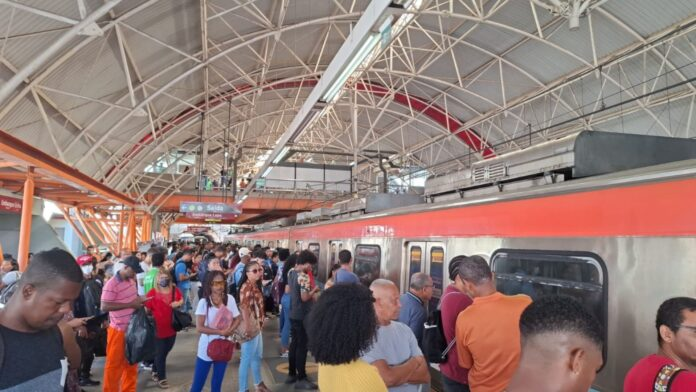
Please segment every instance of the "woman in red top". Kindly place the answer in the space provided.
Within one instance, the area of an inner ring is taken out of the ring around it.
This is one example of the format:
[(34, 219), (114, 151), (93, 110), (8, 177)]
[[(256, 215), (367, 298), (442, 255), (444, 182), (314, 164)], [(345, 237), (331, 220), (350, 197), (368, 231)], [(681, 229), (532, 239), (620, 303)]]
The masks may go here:
[(165, 389), (169, 387), (166, 377), (166, 357), (173, 347), (176, 337), (176, 332), (172, 326), (172, 308), (179, 308), (183, 303), (183, 298), (181, 293), (172, 282), (170, 273), (166, 269), (161, 268), (158, 273), (156, 279), (156, 284), (146, 295), (149, 300), (145, 302), (145, 306), (152, 312), (155, 322), (156, 337), (155, 342), (155, 358), (152, 370), (152, 375), (153, 381), (157, 382), (160, 388)]

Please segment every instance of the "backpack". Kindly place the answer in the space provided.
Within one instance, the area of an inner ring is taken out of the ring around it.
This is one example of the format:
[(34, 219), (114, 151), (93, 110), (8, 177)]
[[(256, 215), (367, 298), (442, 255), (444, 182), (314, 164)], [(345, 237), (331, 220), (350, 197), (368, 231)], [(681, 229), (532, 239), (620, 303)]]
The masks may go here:
[(654, 382), (653, 388), (653, 392), (669, 392), (671, 389), (671, 385), (675, 378), (678, 373), (684, 370), (674, 365), (669, 364), (662, 367), (656, 376)]
[(456, 342), (455, 337), (448, 343), (445, 336), (443, 327), (440, 307), (445, 297), (452, 293), (449, 293), (440, 300), (440, 304), (437, 309), (433, 310), (430, 314), (428, 319), (424, 325), (422, 341), (422, 350), (426, 360), (430, 363), (443, 363), (447, 361), (447, 355)]
[(185, 266), (185, 262), (181, 261), (179, 261), (175, 263), (175, 265), (170, 272), (172, 277), (172, 281), (176, 286), (178, 283), (178, 279), (176, 271), (176, 267), (180, 264), (184, 264)]
[(19, 280), (18, 280), (3, 288), (0, 292), (0, 304), (6, 305), (11, 297), (18, 288), (19, 286), (18, 287)]

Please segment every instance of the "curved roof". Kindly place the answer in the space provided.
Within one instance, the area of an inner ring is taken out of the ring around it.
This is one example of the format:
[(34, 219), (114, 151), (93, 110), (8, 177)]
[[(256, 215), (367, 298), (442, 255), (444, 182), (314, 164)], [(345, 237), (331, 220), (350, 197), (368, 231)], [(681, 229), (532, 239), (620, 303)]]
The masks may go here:
[[(148, 192), (174, 193), (191, 182), (194, 177), (145, 172), (145, 168), (176, 150), (174, 158), (206, 150), (206, 167), (213, 173), (222, 167), (227, 129), (231, 155), (241, 154), (240, 169), (244, 175), (258, 170), (257, 162), (280, 138), (368, 5), (368, 0), (147, 0), (53, 0), (0, 0), (0, 84), (18, 81), (11, 91), (0, 91), (0, 128), (104, 183), (143, 201)], [(293, 158), (328, 164), (349, 164), (357, 150), (362, 162), (359, 167), (366, 182), (374, 181), (375, 155), (380, 154), (409, 173), (439, 174), (469, 166), (471, 162), (584, 129), (605, 130), (683, 137), (694, 137), (693, 115), (696, 71), (696, 0), (572, 0), (592, 4), (576, 29), (570, 30), (567, 18), (543, 7), (549, 0), (424, 0), (412, 21), (386, 45), (341, 98), (295, 140)], [(69, 35), (78, 30), (92, 35)]]

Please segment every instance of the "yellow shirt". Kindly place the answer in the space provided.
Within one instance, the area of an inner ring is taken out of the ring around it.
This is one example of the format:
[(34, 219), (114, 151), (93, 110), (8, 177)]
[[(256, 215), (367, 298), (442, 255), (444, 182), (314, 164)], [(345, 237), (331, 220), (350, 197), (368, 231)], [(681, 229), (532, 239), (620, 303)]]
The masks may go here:
[(336, 365), (329, 365), (319, 364), (318, 377), (318, 382), (320, 391), (325, 392), (387, 392), (387, 388), (375, 367), (362, 360), (357, 360), (348, 364)]

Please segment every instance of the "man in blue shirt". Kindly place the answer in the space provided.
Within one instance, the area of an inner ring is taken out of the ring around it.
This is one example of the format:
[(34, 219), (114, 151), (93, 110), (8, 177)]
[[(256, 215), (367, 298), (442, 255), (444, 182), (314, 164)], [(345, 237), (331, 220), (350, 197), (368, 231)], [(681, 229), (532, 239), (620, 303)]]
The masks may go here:
[(175, 274), (177, 286), (181, 292), (184, 299), (184, 303), (181, 310), (184, 312), (189, 312), (192, 308), (190, 300), (190, 294), (191, 284), (190, 279), (198, 273), (189, 273), (188, 269), (186, 264), (192, 260), (193, 256), (193, 251), (187, 248), (183, 253), (182, 258), (177, 261), (175, 267)]
[(344, 249), (340, 251), (338, 255), (340, 266), (341, 268), (336, 271), (334, 281), (335, 279), (335, 284), (343, 283), (347, 283), (349, 284), (354, 283), (356, 284), (360, 283), (359, 279), (356, 274), (352, 272), (352, 256), (349, 250)]
[(409, 291), (400, 296), (401, 307), (398, 320), (408, 326), (413, 332), (418, 342), (421, 347), (424, 324), (427, 319), (427, 312), (426, 305), (432, 297), (433, 293), (433, 281), (426, 273), (418, 272), (411, 276)]

